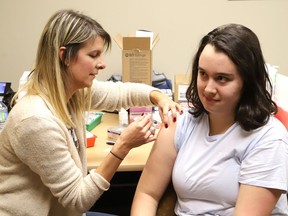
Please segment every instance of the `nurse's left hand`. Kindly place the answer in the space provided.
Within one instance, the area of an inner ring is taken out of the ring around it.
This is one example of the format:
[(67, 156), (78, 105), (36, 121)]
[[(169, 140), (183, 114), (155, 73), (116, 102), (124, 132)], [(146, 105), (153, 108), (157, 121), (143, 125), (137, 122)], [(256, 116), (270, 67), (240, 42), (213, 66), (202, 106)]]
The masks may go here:
[(168, 123), (168, 116), (171, 113), (174, 123), (177, 119), (177, 113), (183, 114), (183, 109), (181, 105), (173, 101), (173, 100), (163, 93), (155, 90), (150, 93), (150, 99), (154, 105), (158, 106), (161, 119), (163, 123), (166, 128), (169, 126)]

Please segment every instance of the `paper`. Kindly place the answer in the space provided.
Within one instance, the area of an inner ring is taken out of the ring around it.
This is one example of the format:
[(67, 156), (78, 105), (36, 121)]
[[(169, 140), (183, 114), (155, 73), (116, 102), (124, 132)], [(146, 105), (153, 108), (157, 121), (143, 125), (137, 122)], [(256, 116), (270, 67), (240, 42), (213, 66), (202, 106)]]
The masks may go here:
[(152, 49), (153, 39), (154, 35), (153, 37), (153, 32), (145, 30), (137, 30), (136, 33), (136, 37), (149, 37), (150, 39), (150, 49)]

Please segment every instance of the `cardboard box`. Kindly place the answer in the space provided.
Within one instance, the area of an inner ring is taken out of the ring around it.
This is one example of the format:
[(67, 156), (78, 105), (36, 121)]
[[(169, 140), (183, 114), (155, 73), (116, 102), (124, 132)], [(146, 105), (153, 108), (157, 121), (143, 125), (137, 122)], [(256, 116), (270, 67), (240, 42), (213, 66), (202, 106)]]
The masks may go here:
[(191, 80), (191, 75), (187, 74), (176, 74), (174, 77), (174, 101), (179, 103), (188, 101), (187, 100), (186, 97), (186, 92)]
[(155, 46), (160, 39), (158, 34), (152, 42), (151, 44), (150, 37), (142, 37), (130, 36), (124, 37), (120, 34), (118, 34), (113, 38), (118, 45), (122, 51), (122, 82), (131, 82), (144, 83), (152, 86), (152, 51)]

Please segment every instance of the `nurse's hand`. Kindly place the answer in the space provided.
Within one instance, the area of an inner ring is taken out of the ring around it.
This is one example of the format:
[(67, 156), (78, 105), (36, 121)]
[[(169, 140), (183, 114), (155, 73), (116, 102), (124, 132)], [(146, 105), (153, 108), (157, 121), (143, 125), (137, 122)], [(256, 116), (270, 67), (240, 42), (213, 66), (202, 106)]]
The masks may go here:
[(149, 130), (151, 129), (153, 124), (151, 116), (151, 114), (141, 116), (135, 119), (135, 121), (129, 124), (129, 125), (121, 134), (116, 141), (113, 147), (113, 153), (114, 151), (122, 158), (123, 158), (128, 154), (131, 149), (156, 140), (156, 135), (153, 130)]
[(158, 91), (154, 90), (156, 91), (151, 91), (150, 96), (150, 98), (151, 102), (159, 108), (159, 112), (161, 119), (163, 123), (166, 128), (169, 126), (168, 123), (168, 114), (171, 113), (174, 123), (176, 120), (177, 116), (177, 112), (181, 114), (183, 113), (183, 110), (181, 105), (175, 102), (170, 98), (166, 95), (160, 91)]

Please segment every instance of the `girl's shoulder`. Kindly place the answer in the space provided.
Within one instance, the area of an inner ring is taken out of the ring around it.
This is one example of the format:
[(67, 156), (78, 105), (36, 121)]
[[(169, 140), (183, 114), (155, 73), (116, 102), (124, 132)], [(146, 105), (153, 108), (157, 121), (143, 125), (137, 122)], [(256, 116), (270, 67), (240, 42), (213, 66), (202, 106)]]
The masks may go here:
[(183, 111), (185, 112), (179, 117), (179, 122), (177, 119), (177, 126), (178, 128), (187, 129), (190, 127), (194, 127), (197, 124), (204, 120), (207, 115), (205, 113), (198, 117), (194, 117), (192, 113), (193, 109), (194, 108), (187, 110)]
[(181, 114), (177, 120), (177, 123), (175, 132), (174, 141), (177, 150), (178, 149), (181, 147), (181, 146), (183, 142), (194, 130), (196, 126), (203, 123), (204, 124), (206, 123), (205, 118), (207, 118), (207, 116), (205, 113), (198, 117), (194, 117), (191, 112), (191, 110), (186, 110), (182, 115)]

